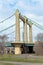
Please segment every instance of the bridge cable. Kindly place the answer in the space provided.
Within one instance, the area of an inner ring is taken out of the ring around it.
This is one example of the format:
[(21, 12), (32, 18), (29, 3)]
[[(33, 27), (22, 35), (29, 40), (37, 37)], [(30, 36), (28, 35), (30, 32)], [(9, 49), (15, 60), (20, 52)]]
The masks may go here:
[(0, 31), (0, 33), (6, 30), (15, 26), (15, 24), (12, 25)]
[(5, 19), (1, 21), (0, 22), (1, 23), (2, 23), (7, 20), (14, 16), (14, 14), (12, 14), (12, 15)]
[(42, 29), (43, 31), (43, 26), (30, 19), (29, 19), (32, 24), (33, 24), (40, 29)]

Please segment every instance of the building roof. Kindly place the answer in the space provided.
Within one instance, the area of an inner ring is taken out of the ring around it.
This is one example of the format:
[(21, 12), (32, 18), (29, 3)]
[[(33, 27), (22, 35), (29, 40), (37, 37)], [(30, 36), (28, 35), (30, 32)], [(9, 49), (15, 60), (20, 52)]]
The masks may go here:
[(25, 44), (25, 46), (34, 46), (34, 44)]
[(5, 46), (8, 47), (12, 47), (12, 44), (10, 43), (6, 43)]

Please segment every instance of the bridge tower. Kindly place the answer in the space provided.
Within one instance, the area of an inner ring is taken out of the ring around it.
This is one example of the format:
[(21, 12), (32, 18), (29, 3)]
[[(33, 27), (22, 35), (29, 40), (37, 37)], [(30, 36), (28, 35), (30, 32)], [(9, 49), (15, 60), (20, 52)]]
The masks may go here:
[(16, 40), (15, 45), (15, 54), (21, 54), (21, 47), (20, 49), (21, 45), (19, 44), (20, 42), (20, 27), (19, 16), (19, 11), (17, 9), (15, 13), (16, 21), (16, 34), (15, 38), (16, 36), (15, 42)]
[(28, 42), (27, 31), (27, 20), (25, 16), (24, 19), (24, 43), (27, 43)]
[(32, 39), (32, 23), (30, 21), (29, 32), (29, 42), (32, 43), (33, 42)]
[[(29, 24), (28, 21), (27, 17), (23, 16), (19, 13), (19, 10), (16, 10), (15, 14), (16, 20), (16, 34), (15, 38), (16, 36), (15, 41), (15, 54), (21, 54), (21, 44), (23, 44), (32, 43), (32, 23), (30, 22)], [(24, 37), (24, 42), (22, 43), (20, 41), (20, 23), (19, 19), (21, 19), (23, 21), (24, 27), (23, 25), (24, 32), (24, 36), (23, 39)], [(27, 29), (27, 25), (29, 25), (29, 40), (31, 41), (28, 42)]]

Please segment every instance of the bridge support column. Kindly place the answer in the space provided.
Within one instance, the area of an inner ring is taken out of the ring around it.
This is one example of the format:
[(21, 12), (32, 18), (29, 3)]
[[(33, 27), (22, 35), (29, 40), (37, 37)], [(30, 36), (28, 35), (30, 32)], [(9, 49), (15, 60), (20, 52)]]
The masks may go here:
[(29, 30), (29, 42), (32, 43), (32, 23), (30, 23)]
[(18, 42), (20, 41), (20, 27), (19, 16), (19, 11), (17, 9), (15, 14), (16, 18), (16, 37), (15, 35), (16, 39), (15, 41)]
[(15, 44), (15, 54), (21, 54), (21, 45), (17, 44)]
[(27, 34), (27, 20), (25, 16), (24, 27), (24, 42), (27, 43), (28, 41), (28, 40), (27, 37), (28, 39)]

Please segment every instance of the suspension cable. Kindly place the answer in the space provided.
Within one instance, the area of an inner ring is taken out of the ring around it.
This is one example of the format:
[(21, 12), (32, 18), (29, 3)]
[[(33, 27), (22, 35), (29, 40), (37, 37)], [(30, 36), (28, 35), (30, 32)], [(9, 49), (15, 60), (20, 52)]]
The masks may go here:
[(1, 23), (2, 23), (7, 20), (14, 16), (14, 14), (5, 19), (1, 21), (0, 22)]
[(43, 31), (43, 26), (38, 23), (37, 23), (34, 21), (30, 19), (29, 19), (32, 24), (33, 24), (40, 29), (42, 29)]
[(0, 33), (4, 31), (9, 29), (10, 28), (14, 27), (16, 25), (14, 24), (0, 31)]

